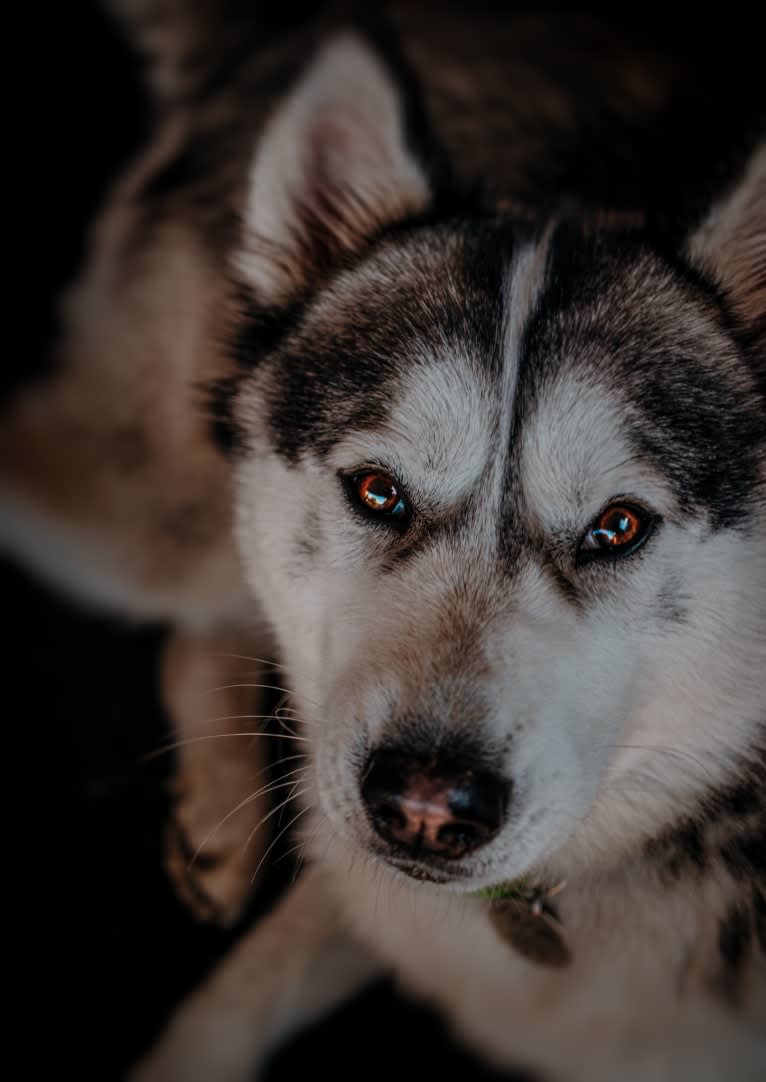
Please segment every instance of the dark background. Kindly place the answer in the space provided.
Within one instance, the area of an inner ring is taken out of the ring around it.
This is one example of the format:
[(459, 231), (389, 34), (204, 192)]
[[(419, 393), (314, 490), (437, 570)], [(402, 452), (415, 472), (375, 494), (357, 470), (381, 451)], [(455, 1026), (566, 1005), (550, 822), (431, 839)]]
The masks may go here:
[[(132, 630), (79, 611), (47, 593), (9, 564), (1, 564), (6, 702), (6, 784), (13, 796), (7, 826), (11, 840), (24, 836), (20, 866), (6, 867), (6, 884), (26, 919), (6, 925), (8, 951), (18, 947), (24, 963), (9, 988), (22, 1013), (16, 1043), (25, 1060), (24, 1077), (40, 1077), (43, 1063), (54, 1066), (51, 1076), (108, 1082), (121, 1074), (157, 1033), (169, 1011), (224, 952), (238, 933), (198, 925), (177, 900), (163, 872), (161, 843), (171, 758), (145, 759), (166, 737), (165, 720), (158, 702), (156, 664), (163, 628)], [(148, 112), (133, 58), (94, 3), (46, 4), (17, 38), (6, 37), (6, 49), (16, 48), (24, 64), (15, 101), (26, 134), (11, 162), (27, 197), (23, 220), (31, 269), (18, 275), (25, 298), (32, 302), (16, 346), (5, 350), (2, 377), (4, 391), (44, 374), (48, 344), (55, 329), (53, 299), (84, 259), (83, 231), (113, 179), (148, 129)], [(270, 1080), (288, 1080), (307, 1069), (331, 1072), (335, 1079), (447, 1077), (490, 1078), (467, 1054), (453, 1046), (432, 1014), (397, 997), (389, 985), (381, 984), (299, 1039), (275, 1059)], [(293, 875), (289, 860), (281, 860), (253, 907), (250, 920), (272, 901)], [(728, 64), (737, 63), (737, 52), (722, 45), (709, 75), (725, 88)], [(753, 27), (738, 28), (752, 46)], [(682, 24), (671, 29), (677, 39), (688, 31)], [(708, 23), (711, 42), (720, 29)]]

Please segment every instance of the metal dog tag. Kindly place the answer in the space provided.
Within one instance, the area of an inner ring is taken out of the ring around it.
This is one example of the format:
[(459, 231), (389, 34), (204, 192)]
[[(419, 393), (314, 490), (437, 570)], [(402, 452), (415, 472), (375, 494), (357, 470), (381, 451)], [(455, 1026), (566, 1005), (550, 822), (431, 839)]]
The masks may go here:
[(524, 957), (537, 964), (562, 968), (571, 962), (571, 954), (554, 920), (542, 912), (533, 910), (528, 903), (512, 898), (503, 898), (490, 901), (489, 916), (499, 935)]

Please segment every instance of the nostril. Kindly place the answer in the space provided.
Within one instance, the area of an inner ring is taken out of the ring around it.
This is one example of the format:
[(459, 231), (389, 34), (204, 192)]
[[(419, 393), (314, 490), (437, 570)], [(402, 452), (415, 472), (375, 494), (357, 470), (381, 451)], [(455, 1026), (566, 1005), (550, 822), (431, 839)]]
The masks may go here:
[(492, 836), (492, 831), (477, 823), (459, 822), (453, 822), (441, 827), (437, 834), (437, 838), (439, 842), (451, 848), (463, 847), (467, 849), (477, 847)]
[(492, 774), (476, 772), (465, 777), (453, 790), (450, 796), (450, 809), (456, 820), (469, 821), (473, 824), (486, 828), (489, 833), (494, 833), (502, 823), (508, 806), (510, 791), (510, 784)]
[(388, 830), (403, 830), (406, 826), (406, 818), (394, 803), (379, 802), (369, 806), (368, 810), (369, 814), (375, 825), (380, 826)]
[(399, 814), (397, 808), (398, 797), (406, 782), (405, 764), (401, 757), (395, 757), (385, 753), (378, 753), (370, 759), (363, 775), (361, 787), (362, 798), (369, 812), (373, 814), (379, 809), (385, 809), (385, 814)]

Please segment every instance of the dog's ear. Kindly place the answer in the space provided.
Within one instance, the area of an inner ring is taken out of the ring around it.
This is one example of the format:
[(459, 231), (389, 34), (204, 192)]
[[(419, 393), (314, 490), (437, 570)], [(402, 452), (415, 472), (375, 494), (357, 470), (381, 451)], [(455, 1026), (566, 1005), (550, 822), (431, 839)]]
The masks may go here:
[(687, 255), (692, 263), (720, 287), (733, 311), (746, 329), (766, 344), (766, 144), (762, 144), (750, 158), (743, 176), (725, 196), (715, 204), (702, 223), (687, 242)]
[(257, 147), (249, 178), (242, 247), (237, 265), (257, 304), (279, 307), (298, 293), (319, 283), (328, 271), (338, 267), (351, 254), (360, 251), (380, 229), (424, 210), (430, 199), (428, 179), (407, 143), (404, 100), (391, 73), (369, 45), (349, 31), (328, 42), (268, 124)]

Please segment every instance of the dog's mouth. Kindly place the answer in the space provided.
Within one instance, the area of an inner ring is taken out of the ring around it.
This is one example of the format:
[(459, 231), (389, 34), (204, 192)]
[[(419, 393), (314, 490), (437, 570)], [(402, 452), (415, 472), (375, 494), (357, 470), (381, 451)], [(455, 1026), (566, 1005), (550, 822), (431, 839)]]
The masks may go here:
[(455, 866), (451, 863), (447, 866), (437, 862), (429, 862), (408, 857), (400, 856), (382, 847), (372, 847), (373, 854), (390, 868), (411, 880), (436, 885), (447, 886), (451, 884), (463, 883), (472, 878), (472, 874), (469, 870)]

